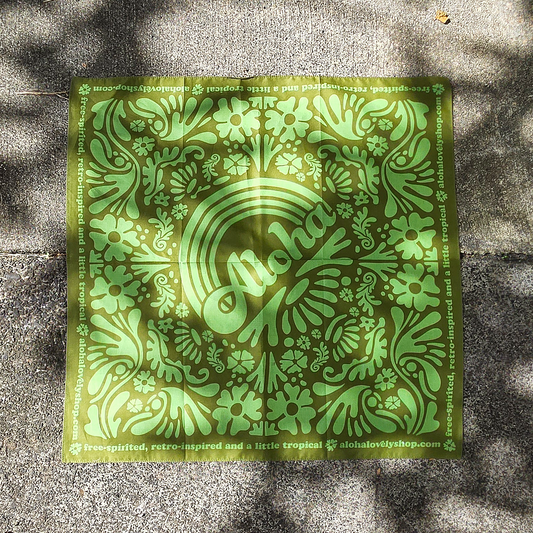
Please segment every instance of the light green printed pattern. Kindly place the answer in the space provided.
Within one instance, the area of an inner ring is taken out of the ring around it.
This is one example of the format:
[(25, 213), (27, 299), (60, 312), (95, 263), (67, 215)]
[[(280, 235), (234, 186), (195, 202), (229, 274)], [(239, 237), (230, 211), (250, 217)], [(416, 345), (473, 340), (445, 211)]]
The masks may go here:
[(70, 462), (335, 459), (389, 457), (457, 458), (461, 455), (462, 361), (460, 279), (453, 168), (451, 89), (443, 78), (383, 79), (300, 78), (130, 78), (73, 80), (70, 102), (68, 192), (68, 348), (63, 460)]

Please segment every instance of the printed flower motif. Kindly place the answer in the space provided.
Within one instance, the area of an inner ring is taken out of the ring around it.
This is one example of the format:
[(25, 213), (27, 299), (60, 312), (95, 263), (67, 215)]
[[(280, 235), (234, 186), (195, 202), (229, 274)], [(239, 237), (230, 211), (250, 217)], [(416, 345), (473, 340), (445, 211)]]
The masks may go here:
[(322, 334), (320, 330), (315, 328), (315, 329), (312, 330), (311, 334), (313, 337), (314, 338), (318, 340), (319, 339), (322, 337)]
[(305, 173), (301, 172), (298, 172), (296, 175), (296, 179), (301, 182), (304, 182), (306, 178)]
[(343, 219), (347, 219), (351, 217), (353, 214), (353, 209), (349, 204), (342, 202), (344, 203), (337, 204), (336, 208), (337, 212)]
[(288, 431), (293, 435), (298, 434), (298, 424), (301, 428), (301, 432), (305, 434), (311, 432), (311, 427), (310, 420), (314, 418), (316, 414), (315, 408), (310, 407), (313, 402), (308, 389), (302, 389), (298, 386), (293, 386), (285, 383), (284, 392), (278, 391), (275, 397), (267, 400), (267, 405), (269, 409), (266, 417), (270, 420), (279, 420), (277, 424), (279, 429)]
[(252, 136), (252, 130), (256, 130), (261, 126), (258, 118), (261, 112), (258, 110), (251, 110), (246, 113), (245, 112), (251, 106), (247, 101), (232, 97), (229, 104), (225, 97), (218, 101), (219, 110), (213, 114), (214, 120), (219, 123), (216, 127), (222, 137), (229, 137), (230, 141), (235, 141), (241, 143), (245, 142), (245, 136)]
[(230, 434), (232, 436), (242, 431), (247, 431), (251, 425), (250, 419), (255, 421), (260, 420), (262, 416), (260, 411), (262, 404), (261, 398), (256, 398), (254, 392), (248, 390), (248, 385), (244, 384), (237, 387), (233, 387), (231, 391), (225, 390), (221, 391), (221, 396), (217, 401), (218, 408), (213, 411), (213, 418), (218, 421), (217, 432), (222, 435), (227, 433), (228, 425)]
[(369, 197), (365, 192), (361, 192), (353, 196), (355, 203), (355, 205), (358, 206), (362, 205), (370, 203), (369, 202)]
[(134, 132), (139, 133), (143, 131), (145, 129), (146, 125), (144, 121), (139, 119), (137, 120), (133, 120), (130, 124), (130, 129)]
[(437, 191), (436, 192), (436, 197), (439, 202), (444, 202), (448, 197), (447, 193), (443, 191), (439, 190)]
[(449, 439), (444, 442), (443, 447), (445, 451), (450, 452), (454, 451), (456, 448), (456, 446), (453, 440), (451, 439)]
[(335, 439), (328, 439), (325, 444), (326, 449), (331, 452), (331, 451), (335, 450), (338, 444), (338, 441)]
[(385, 407), (390, 410), (395, 410), (399, 408), (401, 404), (401, 401), (399, 397), (395, 396), (389, 396), (385, 401)]
[[(194, 328), (190, 328), (186, 323), (179, 321), (181, 322), (177, 322), (176, 328), (173, 332), (177, 335), (174, 340), (175, 344), (176, 352), (189, 359), (197, 364), (201, 361), (202, 355), (202, 341), (199, 333)], [(187, 316), (189, 312), (187, 308)]]
[(175, 311), (179, 318), (185, 318), (189, 315), (189, 311), (188, 307), (185, 303), (181, 302), (176, 306), (177, 307)]
[(235, 373), (244, 374), (252, 370), (254, 366), (254, 362), (252, 354), (245, 350), (240, 351), (234, 351), (228, 358), (228, 362), (227, 367)]
[(339, 297), (346, 302), (352, 302), (354, 297), (353, 294), (352, 290), (348, 288), (343, 288), (340, 292)]
[(385, 138), (375, 135), (367, 140), (367, 146), (374, 156), (379, 156), (383, 155), (388, 148), (389, 148)]
[(87, 325), (85, 324), (81, 324), (77, 326), (76, 330), (80, 336), (87, 336), (89, 332), (89, 329)]
[(297, 156), (297, 154), (285, 153), (285, 154), (277, 156), (276, 161), (276, 165), (279, 171), (285, 175), (295, 174), (302, 169), (302, 158)]
[(443, 93), (445, 89), (443, 85), (441, 84), (436, 84), (432, 86), (432, 88), (433, 92), (438, 96), (439, 96)]
[(401, 252), (404, 260), (413, 258), (418, 260), (422, 259), (424, 255), (424, 251), (431, 248), (436, 231), (431, 229), (424, 229), (434, 225), (434, 220), (430, 217), (422, 218), (416, 213), (411, 213), (407, 221), (407, 217), (403, 216), (398, 219), (392, 221), (393, 230), (391, 229), (387, 243), (395, 245), (396, 252)]
[(202, 332), (202, 337), (205, 342), (209, 343), (213, 341), (214, 340), (214, 336), (212, 332), (210, 330), (206, 330)]
[(367, 317), (361, 317), (360, 326), (366, 330), (367, 332), (374, 328), (375, 324), (375, 320)]
[(136, 138), (134, 143), (132, 147), (134, 151), (136, 151), (139, 156), (144, 156), (148, 154), (148, 152), (152, 151), (155, 145), (155, 141), (149, 137), (146, 136), (142, 137)]
[(384, 369), (382, 373), (378, 375), (375, 381), (375, 387), (383, 391), (388, 389), (392, 389), (397, 380), (397, 377), (392, 369)]
[(196, 84), (192, 89), (191, 93), (196, 96), (202, 94), (204, 90), (203, 86), (200, 84)]
[(280, 363), (282, 370), (290, 374), (294, 373), (299, 372), (307, 367), (307, 362), (308, 358), (302, 351), (298, 350), (292, 350), (292, 349), (285, 352), (282, 357)]
[(86, 96), (87, 95), (91, 92), (91, 88), (88, 84), (84, 84), (80, 86), (79, 90), (79, 94)]
[(243, 154), (231, 154), (228, 158), (224, 158), (224, 169), (227, 170), (229, 174), (234, 175), (241, 175), (246, 172), (250, 165), (250, 161), (249, 157)]
[(135, 390), (144, 394), (154, 391), (156, 382), (154, 377), (150, 375), (150, 371), (140, 371), (138, 376), (133, 379), (134, 387), (135, 385)]
[(436, 284), (433, 275), (428, 275), (424, 276), (424, 268), (422, 264), (412, 265), (408, 264), (404, 266), (404, 271), (397, 274), (398, 279), (392, 279), (391, 284), (393, 289), (393, 293), (397, 295), (396, 301), (399, 305), (403, 305), (409, 308), (413, 307), (418, 311), (424, 311), (428, 306), (435, 307), (439, 305), (439, 299), (430, 295), (435, 294), (439, 294), (440, 291)]
[(104, 270), (104, 274), (108, 281), (101, 277), (96, 278), (94, 286), (90, 293), (94, 299), (90, 305), (96, 310), (103, 309), (109, 314), (114, 314), (118, 309), (123, 311), (129, 307), (133, 307), (135, 303), (134, 299), (138, 294), (138, 289), (140, 285), (140, 281), (132, 281), (133, 275), (126, 272), (126, 267), (121, 265), (114, 268), (110, 265), (107, 265)]
[(166, 333), (173, 327), (172, 320), (171, 318), (167, 318), (167, 319), (158, 321), (158, 328), (161, 332)]
[(127, 410), (133, 413), (140, 413), (143, 407), (143, 402), (139, 399), (131, 399), (127, 404)]
[(358, 308), (354, 306), (349, 309), (349, 312), (352, 317), (356, 317), (358, 316), (360, 312)]
[(308, 350), (310, 347), (310, 342), (309, 337), (305, 336), (306, 335), (301, 335), (297, 341), (297, 346), (303, 350)]
[(69, 448), (69, 452), (73, 455), (77, 455), (81, 452), (82, 448), (82, 445), (79, 443), (72, 443)]
[(308, 121), (312, 118), (313, 114), (307, 109), (308, 99), (303, 97), (298, 100), (298, 105), (296, 106), (296, 98), (294, 96), (285, 101), (279, 101), (276, 106), (281, 113), (275, 110), (269, 110), (264, 113), (268, 119), (265, 124), (266, 129), (271, 130), (276, 137), (283, 131), (279, 140), (283, 143), (289, 140), (294, 141), (297, 137), (304, 137), (309, 126)]
[(360, 329), (355, 318), (351, 318), (340, 324), (332, 331), (326, 332), (326, 342), (333, 338), (334, 340), (333, 354), (336, 361), (340, 358), (344, 358), (347, 354), (351, 354), (354, 350), (358, 348), (358, 343), (360, 339), (358, 333)]
[(107, 214), (102, 220), (93, 218), (90, 222), (90, 226), (98, 231), (88, 233), (90, 237), (93, 241), (95, 250), (101, 251), (107, 247), (104, 256), (105, 260), (108, 261), (115, 259), (123, 262), (126, 258), (126, 254), (130, 254), (133, 250), (134, 245), (139, 247), (140, 243), (137, 237), (137, 232), (133, 229), (134, 223), (130, 220), (126, 220), (122, 218), (115, 218), (112, 214)]
[(170, 196), (165, 195), (163, 194), (165, 193), (161, 192), (154, 197), (154, 203), (157, 205), (161, 205), (165, 206), (165, 207), (169, 205), (169, 202)]
[(171, 212), (174, 217), (178, 220), (182, 220), (183, 219), (187, 216), (188, 212), (188, 206), (185, 204), (180, 203), (178, 204), (173, 207)]
[(378, 126), (381, 130), (386, 131), (391, 130), (393, 126), (393, 124), (391, 120), (387, 119), (380, 119), (378, 122)]

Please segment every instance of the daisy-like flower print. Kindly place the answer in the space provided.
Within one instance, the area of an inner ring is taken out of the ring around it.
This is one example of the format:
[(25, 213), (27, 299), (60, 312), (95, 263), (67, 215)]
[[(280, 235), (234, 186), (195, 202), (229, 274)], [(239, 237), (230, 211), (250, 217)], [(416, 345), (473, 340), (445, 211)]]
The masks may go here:
[(354, 297), (353, 294), (352, 290), (348, 288), (343, 288), (340, 292), (339, 297), (346, 302), (352, 302)]
[(252, 354), (246, 350), (239, 350), (233, 352), (228, 358), (228, 369), (235, 373), (244, 374), (247, 372), (252, 370), (254, 366), (254, 362)]
[(258, 130), (260, 126), (258, 118), (261, 113), (259, 110), (248, 110), (250, 105), (247, 101), (232, 97), (230, 101), (225, 98), (220, 99), (218, 103), (219, 109), (213, 115), (213, 119), (218, 123), (216, 127), (222, 137), (229, 137), (229, 140), (241, 143), (245, 142), (246, 136), (248, 137), (252, 135), (253, 130)]
[(79, 90), (79, 94), (85, 96), (89, 94), (91, 90), (91, 88), (88, 84), (84, 84), (80, 86)]
[(233, 436), (242, 431), (247, 431), (251, 426), (251, 421), (256, 421), (260, 420), (262, 416), (260, 410), (262, 406), (262, 399), (257, 397), (253, 391), (249, 391), (249, 387), (247, 383), (229, 390), (223, 390), (220, 397), (216, 402), (220, 407), (214, 410), (212, 414), (213, 418), (218, 421), (217, 432), (223, 436), (229, 428), (229, 434)]
[(133, 275), (126, 272), (126, 267), (122, 265), (115, 267), (107, 265), (104, 270), (105, 278), (101, 276), (96, 278), (95, 282), (90, 294), (94, 299), (91, 303), (92, 308), (96, 310), (103, 309), (112, 316), (117, 310), (125, 311), (128, 307), (133, 307), (135, 303), (134, 299), (138, 294), (138, 289), (140, 285), (140, 281), (133, 281)]
[(250, 160), (248, 156), (241, 154), (232, 154), (228, 156), (230, 157), (224, 159), (224, 169), (228, 171), (229, 174), (234, 175), (242, 175), (246, 172), (250, 165)]
[(389, 147), (387, 142), (385, 138), (375, 135), (367, 140), (367, 146), (374, 156), (382, 156)]
[(276, 165), (278, 169), (281, 173), (285, 175), (296, 174), (302, 169), (302, 158), (297, 156), (296, 154), (287, 153), (277, 156), (276, 161)]
[(135, 141), (132, 146), (134, 151), (136, 151), (139, 156), (144, 156), (154, 149), (155, 141), (149, 137), (145, 136), (141, 137), (135, 139)]
[(188, 307), (185, 303), (181, 302), (176, 306), (176, 307), (175, 311), (179, 318), (185, 318), (189, 315), (189, 311)]
[(393, 124), (391, 120), (387, 119), (380, 119), (378, 122), (378, 126), (381, 130), (386, 131), (391, 130), (393, 126)]
[(434, 221), (431, 217), (421, 218), (418, 213), (411, 213), (408, 218), (404, 216), (392, 221), (392, 228), (389, 235), (388, 244), (394, 245), (397, 252), (401, 252), (403, 260), (414, 259), (419, 260), (423, 258), (425, 250), (430, 249), (433, 245), (433, 239), (436, 235), (436, 231), (432, 229), (427, 229), (433, 227)]
[(188, 212), (188, 206), (185, 204), (180, 203), (178, 204), (173, 207), (171, 212), (174, 217), (178, 220), (182, 220), (183, 219), (187, 216)]
[(397, 377), (392, 369), (384, 369), (382, 373), (378, 375), (375, 381), (375, 387), (383, 391), (394, 388), (394, 386), (397, 380)]
[(439, 305), (439, 299), (433, 295), (440, 294), (440, 289), (438, 288), (432, 275), (424, 275), (424, 266), (420, 264), (413, 265), (406, 264), (402, 272), (398, 272), (397, 278), (390, 281), (393, 293), (396, 295), (396, 302), (408, 308), (414, 308), (420, 312), (424, 311), (427, 307), (435, 307)]
[(137, 120), (133, 120), (130, 124), (130, 129), (134, 132), (139, 133), (143, 131), (145, 129), (146, 125), (144, 121), (139, 119)]
[(290, 349), (284, 353), (281, 359), (280, 365), (282, 370), (290, 374), (292, 373), (299, 372), (307, 367), (307, 362), (308, 358), (302, 351), (298, 350), (294, 350)]
[(279, 101), (276, 106), (278, 110), (266, 110), (265, 115), (268, 119), (265, 124), (266, 129), (271, 130), (275, 136), (280, 136), (280, 141), (283, 143), (294, 140), (298, 137), (304, 137), (309, 126), (308, 122), (312, 117), (314, 113), (307, 109), (308, 99), (304, 97), (300, 98), (296, 106), (297, 99), (294, 96), (285, 101)]
[(136, 391), (140, 392), (144, 394), (154, 391), (156, 382), (154, 377), (150, 375), (150, 371), (140, 371), (138, 376), (133, 379), (133, 383)]
[(337, 212), (343, 219), (347, 219), (351, 217), (353, 214), (353, 209), (349, 204), (342, 202), (344, 203), (341, 203), (337, 204), (336, 208)]
[(102, 219), (91, 219), (90, 226), (97, 231), (92, 231), (88, 234), (94, 243), (94, 247), (97, 251), (101, 251), (105, 249), (104, 257), (107, 262), (113, 259), (123, 262), (126, 258), (126, 254), (130, 254), (133, 250), (133, 247), (139, 246), (140, 243), (137, 237), (137, 231), (133, 229), (134, 223), (130, 220), (126, 220), (120, 217), (116, 219), (112, 214), (108, 214)]

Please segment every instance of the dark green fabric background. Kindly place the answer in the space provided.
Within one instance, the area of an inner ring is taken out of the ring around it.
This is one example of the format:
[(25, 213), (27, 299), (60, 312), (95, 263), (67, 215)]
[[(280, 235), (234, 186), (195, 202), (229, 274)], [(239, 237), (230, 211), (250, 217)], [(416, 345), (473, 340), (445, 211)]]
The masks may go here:
[(268, 78), (241, 80), (217, 78), (169, 78), (73, 79), (70, 101), (68, 190), (68, 347), (63, 460), (67, 462), (298, 459), (404, 457), (458, 458), (462, 443), (462, 338), (459, 260), (453, 166), (451, 87), (443, 78), (384, 79)]

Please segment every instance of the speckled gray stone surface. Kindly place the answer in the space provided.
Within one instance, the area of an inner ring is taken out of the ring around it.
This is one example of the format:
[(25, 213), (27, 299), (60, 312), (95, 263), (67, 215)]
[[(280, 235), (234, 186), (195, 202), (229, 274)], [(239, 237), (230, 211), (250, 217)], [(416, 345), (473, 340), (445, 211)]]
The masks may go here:
[[(533, 531), (532, 405), (533, 401), (533, 124), (533, 9), (529, 0), (444, 2), (345, 0), (2, 0), (0, 9), (0, 333), (0, 532), (261, 532), (409, 532), (470, 533)], [(243, 77), (260, 75), (396, 76), (443, 75), (450, 78), (454, 91), (455, 158), (464, 294), (465, 334), (465, 449), (462, 461), (381, 461), (282, 463), (231, 463), (63, 465), (60, 461), (66, 325), (65, 208), (67, 102), (63, 97), (19, 94), (29, 91), (67, 91), (72, 75), (95, 77), (141, 75), (213, 75)], [(449, 12), (451, 24), (443, 25), (433, 19), (437, 8)]]

